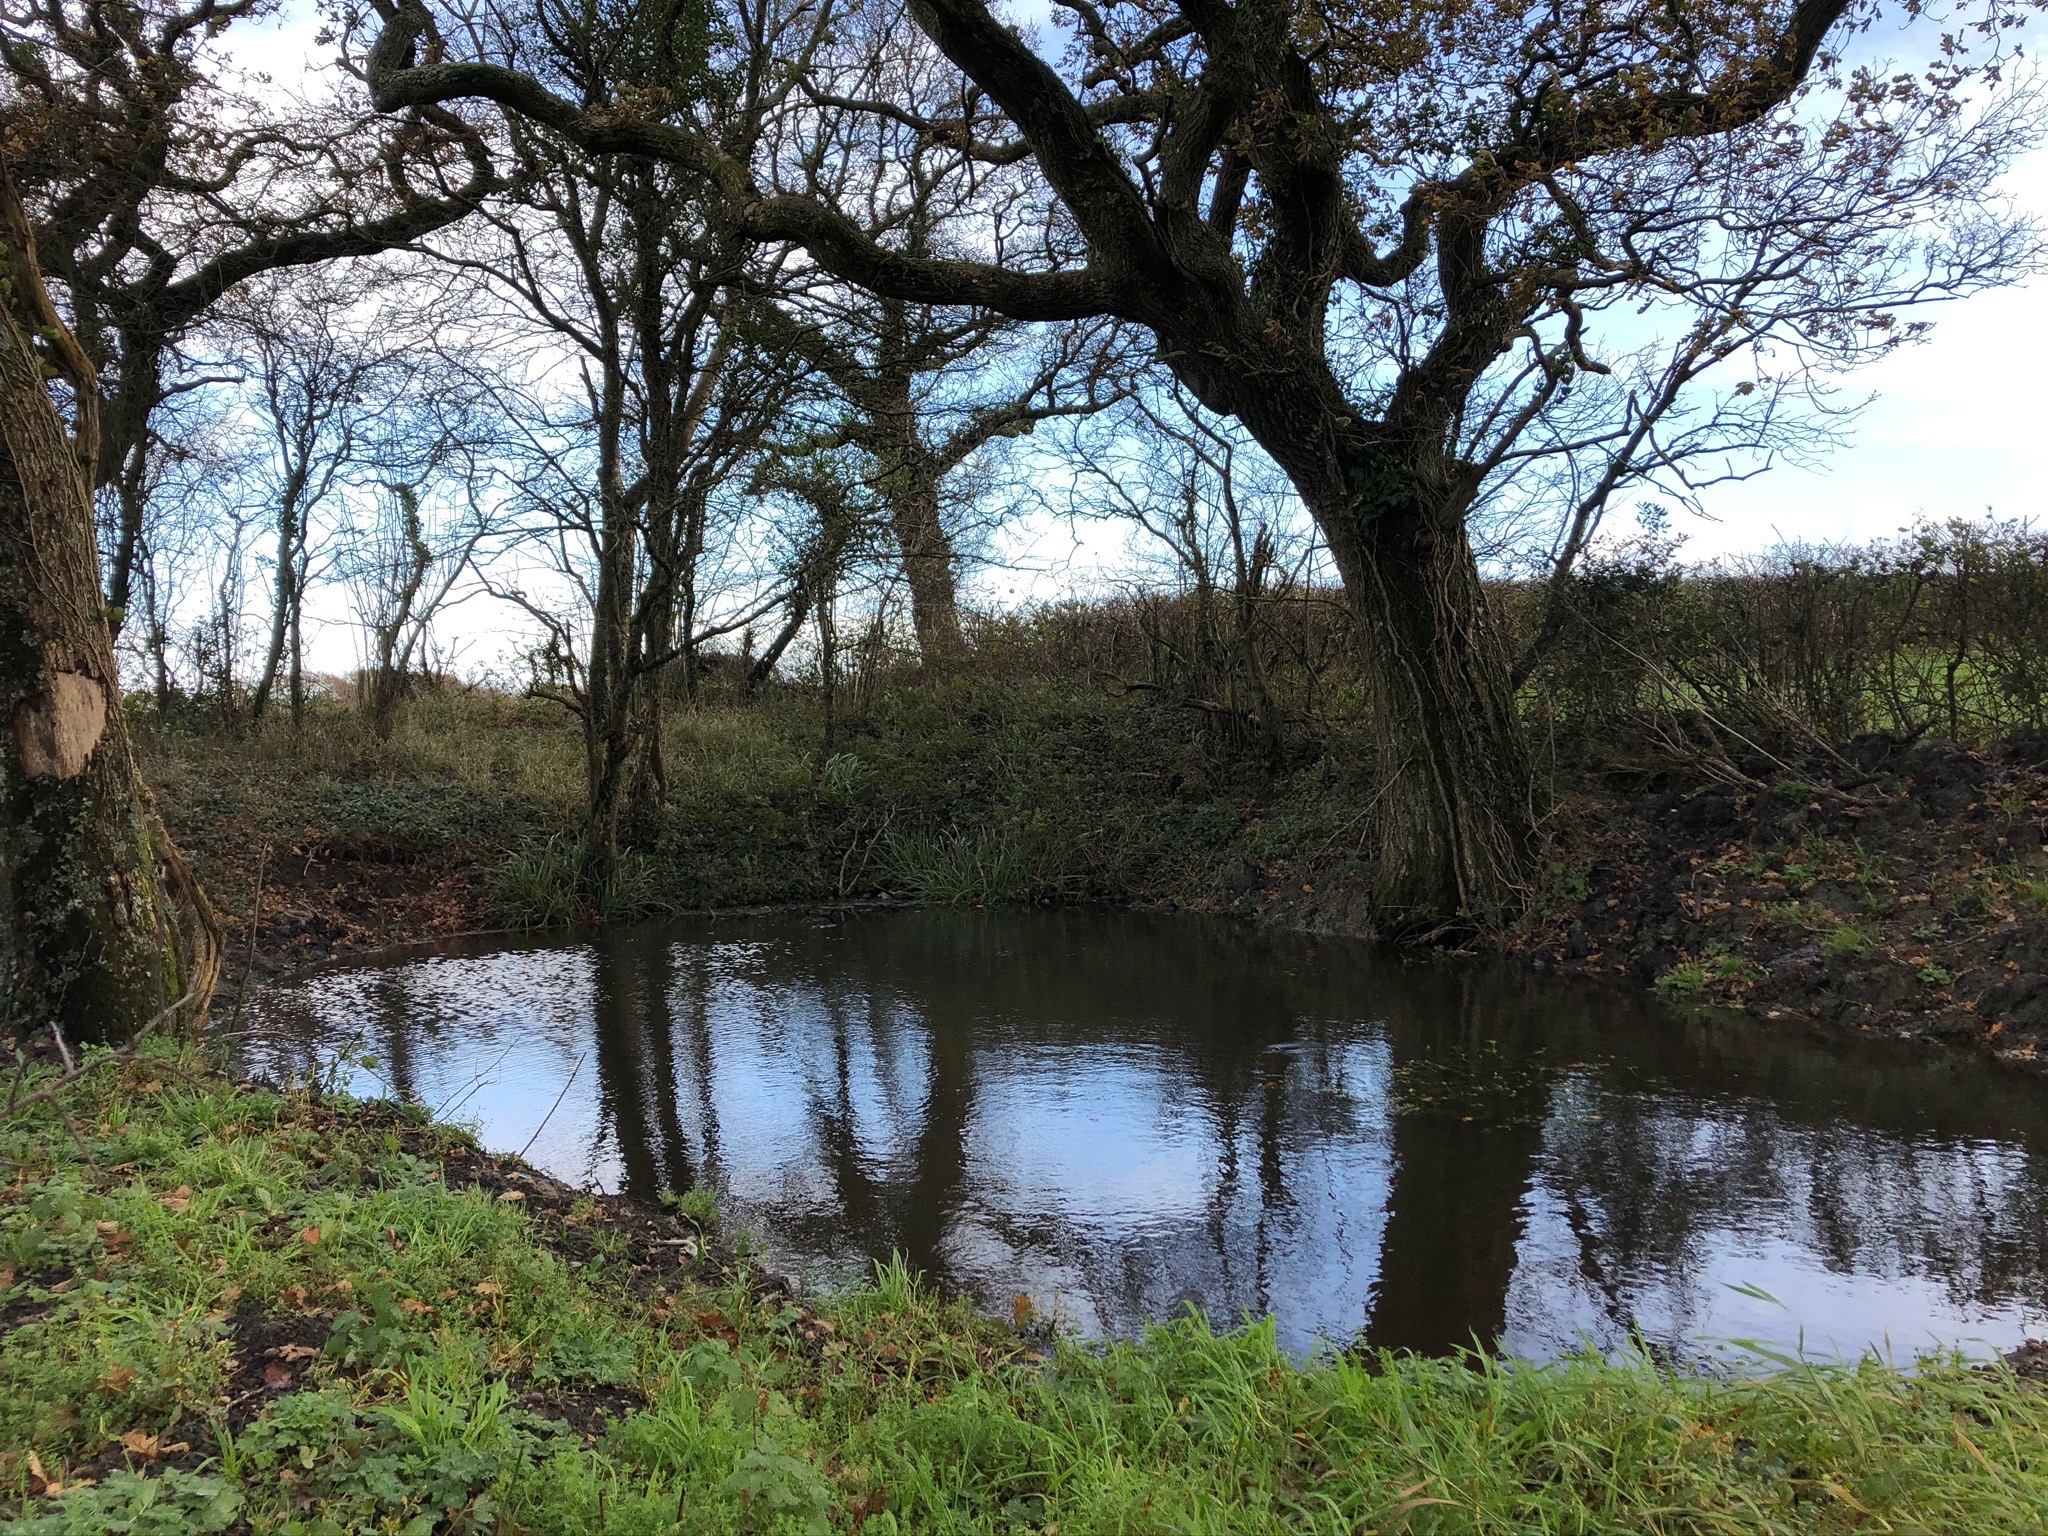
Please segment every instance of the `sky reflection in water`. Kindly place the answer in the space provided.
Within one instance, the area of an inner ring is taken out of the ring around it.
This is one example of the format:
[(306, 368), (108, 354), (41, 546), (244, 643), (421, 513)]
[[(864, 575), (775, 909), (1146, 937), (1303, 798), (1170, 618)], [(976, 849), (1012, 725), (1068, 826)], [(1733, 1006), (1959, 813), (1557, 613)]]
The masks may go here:
[(1487, 965), (1410, 966), (1371, 949), (1174, 916), (1068, 909), (773, 916), (639, 927), (568, 942), (474, 943), (313, 975), (267, 994), (249, 1054), (259, 1070), (301, 1072), (359, 1037), (393, 1090), (460, 1120), (567, 1180), (645, 1195), (708, 1182), (786, 1269), (846, 1273), (892, 1251), (1000, 1309), (1019, 1291), (1085, 1332), (1127, 1332), (1192, 1302), (1220, 1323), (1271, 1310), (1290, 1348), (1332, 1339), (1439, 1350), (1481, 1338), (1529, 1356), (1642, 1337), (1691, 1354), (1733, 1337), (1827, 1354), (2009, 1345), (2048, 1321), (2048, 1111), (2038, 1082), (1975, 1062), (1823, 1040), (1738, 1018), (1677, 1016), (1633, 995)]

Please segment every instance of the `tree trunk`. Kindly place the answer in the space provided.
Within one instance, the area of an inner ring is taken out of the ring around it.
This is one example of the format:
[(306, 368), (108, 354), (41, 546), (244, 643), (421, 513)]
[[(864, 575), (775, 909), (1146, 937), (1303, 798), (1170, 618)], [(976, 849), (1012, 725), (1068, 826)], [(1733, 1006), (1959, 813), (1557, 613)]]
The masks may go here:
[[(7, 1017), (34, 1026), (55, 1022), (76, 1039), (120, 1040), (167, 1014), (193, 1020), (203, 1013), (218, 976), (222, 949), (218, 921), (154, 811), (129, 746), (101, 586), (90, 489), (20, 320), (0, 310), (0, 705), (7, 726), (0, 736), (0, 1002)], [(39, 275), (18, 231), (7, 252), (11, 295), (47, 334)]]
[(1522, 900), (1531, 851), (1530, 769), (1510, 686), (1508, 662), (1480, 580), (1460, 508), (1419, 508), (1413, 501), (1365, 519), (1353, 509), (1322, 521), (1358, 623), (1361, 660), (1371, 688), (1379, 774), (1374, 909), (1389, 931), (1410, 932), (1509, 917)]
[(890, 513), (910, 593), (913, 624), (921, 656), (928, 666), (959, 655), (967, 649), (958, 611), (955, 550), (940, 517), (939, 480), (921, 464), (912, 463), (888, 480)]
[(860, 403), (869, 418), (869, 445), (881, 470), (878, 488), (887, 507), (911, 597), (912, 619), (921, 657), (927, 665), (940, 664), (966, 650), (957, 606), (955, 549), (940, 517), (942, 469), (920, 435), (920, 421), (908, 371), (886, 370), (862, 389)]
[(281, 510), (270, 635), (263, 668), (251, 697), (249, 717), (251, 723), (260, 722), (272, 695), (292, 637), (298, 568), (295, 499), (288, 499)]
[(1391, 935), (1419, 936), (1503, 920), (1520, 908), (1533, 848), (1530, 768), (1513, 699), (1508, 658), (1488, 606), (1465, 525), (1479, 483), (1472, 468), (1443, 451), (1449, 413), (1441, 398), (1403, 402), (1403, 428), (1361, 422), (1332, 373), (1282, 357), (1259, 369), (1200, 358), (1177, 361), (1176, 372), (1211, 409), (1236, 415), (1291, 480), (1327, 541), (1357, 626), (1360, 660), (1372, 698), (1378, 781), (1373, 804), (1377, 844), (1372, 897), (1375, 920)]
[(608, 878), (620, 845), (620, 827), (636, 720), (636, 672), (632, 650), (632, 586), (638, 549), (637, 524), (614, 475), (607, 471), (584, 716), (588, 797), (583, 838), (583, 853), (595, 879)]

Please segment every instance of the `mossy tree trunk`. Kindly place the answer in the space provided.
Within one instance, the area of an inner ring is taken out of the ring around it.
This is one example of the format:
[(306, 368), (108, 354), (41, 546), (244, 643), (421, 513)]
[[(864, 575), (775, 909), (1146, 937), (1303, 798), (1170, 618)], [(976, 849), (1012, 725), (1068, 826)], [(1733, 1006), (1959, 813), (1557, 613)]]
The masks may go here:
[[(153, 808), (130, 748), (100, 577), (89, 481), (97, 403), (92, 373), (48, 303), (19, 205), (4, 197), (6, 305), (0, 305), (0, 724), (0, 1009), (15, 1023), (59, 1025), (74, 1040), (122, 1040), (154, 1021), (200, 1017), (218, 980), (222, 939), (216, 918)], [(78, 390), (74, 439), (56, 408), (31, 332), (46, 341)]]

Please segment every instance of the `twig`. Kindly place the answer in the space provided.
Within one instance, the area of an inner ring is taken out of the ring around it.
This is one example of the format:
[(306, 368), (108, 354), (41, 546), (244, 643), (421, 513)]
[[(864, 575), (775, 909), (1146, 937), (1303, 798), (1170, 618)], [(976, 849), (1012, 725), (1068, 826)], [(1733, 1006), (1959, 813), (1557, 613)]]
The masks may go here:
[(588, 1053), (581, 1054), (551, 1107), (526, 1144), (522, 1147), (517, 1155), (523, 1160), (526, 1154), (531, 1148), (564, 1100), (569, 1089), (573, 1084)]
[(67, 1073), (75, 1073), (78, 1068), (62, 1032), (61, 1026), (53, 1019), (50, 1028), (53, 1041)]
[(438, 1120), (451, 1113), (469, 1100), (489, 1081), (490, 1077), (519, 1044), (515, 1038), (489, 1067), (474, 1075), (465, 1091), (458, 1097), (433, 1108), (430, 1113), (434, 1119)]
[(158, 1026), (174, 1017), (189, 1005), (196, 1002), (199, 986), (199, 978), (195, 976), (193, 984), (182, 997), (167, 1005), (142, 1023), (133, 1031), (117, 1055), (124, 1060), (134, 1059), (133, 1053), (139, 1041), (154, 1031)]

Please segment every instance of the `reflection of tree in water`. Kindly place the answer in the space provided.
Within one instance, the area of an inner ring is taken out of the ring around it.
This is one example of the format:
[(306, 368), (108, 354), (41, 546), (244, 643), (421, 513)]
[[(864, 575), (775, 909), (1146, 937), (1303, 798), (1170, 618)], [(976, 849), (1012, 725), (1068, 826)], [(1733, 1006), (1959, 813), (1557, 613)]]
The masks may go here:
[(2048, 1203), (2041, 1157), (2007, 1144), (1939, 1143), (1843, 1122), (1801, 1123), (1770, 1104), (1734, 1102), (1712, 1111), (1638, 1098), (1596, 1098), (1603, 1118), (1561, 1117), (1549, 1129), (1543, 1182), (1564, 1203), (1582, 1255), (1582, 1272), (1605, 1300), (1610, 1317), (1625, 1325), (1635, 1311), (1663, 1313), (1675, 1341), (1695, 1329), (1713, 1298), (1698, 1288), (1717, 1252), (1767, 1242), (1803, 1249), (1834, 1274), (1918, 1278), (1939, 1283), (1957, 1309), (1975, 1313), (2007, 1303), (2037, 1301), (2048, 1289)]
[[(1393, 1115), (1395, 1177), (1388, 1195), (1389, 1214), (1366, 1343), (1373, 1347), (1436, 1353), (1470, 1347), (1491, 1348), (1505, 1329), (1508, 1296), (1523, 1228), (1522, 1207), (1542, 1140), (1541, 1123), (1515, 1113), (1487, 1115), (1477, 1104), (1473, 1114), (1414, 1108)], [(1414, 1028), (1396, 1029), (1397, 1062), (1491, 1061), (1496, 1053), (1513, 1064), (1535, 1059), (1540, 1036), (1526, 1015), (1502, 1014), (1469, 974), (1437, 976), (1432, 1003)]]
[[(790, 917), (692, 935), (620, 931), (528, 978), (530, 1016), (594, 1023), (592, 1163), (641, 1197), (702, 1182), (771, 1191), (752, 1216), (785, 1253), (819, 1257), (905, 1253), (915, 1265), (1003, 1300), (1026, 1274), (1083, 1294), (1096, 1321), (1120, 1330), (1197, 1298), (1226, 1323), (1243, 1307), (1341, 1333), (1367, 1319), (1370, 1343), (1441, 1350), (1500, 1333), (1515, 1285), (1561, 1286), (1587, 1299), (1616, 1341), (1643, 1315), (1683, 1333), (1711, 1302), (1699, 1277), (1743, 1237), (1794, 1246), (1841, 1273), (1939, 1277), (1960, 1310), (2041, 1291), (2048, 1204), (2037, 1146), (2048, 1147), (2048, 1117), (2028, 1095), (1960, 1064), (1841, 1057), (1772, 1028), (1671, 1018), (1623, 997), (1497, 969), (1390, 966), (1352, 949), (1134, 914), (929, 912), (827, 925)], [(415, 965), (357, 977), (348, 1010), (408, 1092), (523, 1036), (518, 1010), (460, 999), (465, 972)], [(1536, 1060), (1536, 1115), (1393, 1113), (1389, 1074), (1434, 1081), (1495, 1047), (1507, 1064)], [(1095, 1114), (1121, 1122), (1097, 1165), (1054, 1139)], [(1560, 1216), (1567, 1254), (1520, 1252), (1532, 1200)], [(1124, 1209), (1152, 1177), (1170, 1180), (1153, 1212)], [(545, 1043), (566, 1070), (580, 1045), (555, 1027)], [(1115, 1164), (1165, 1147), (1155, 1171)]]

